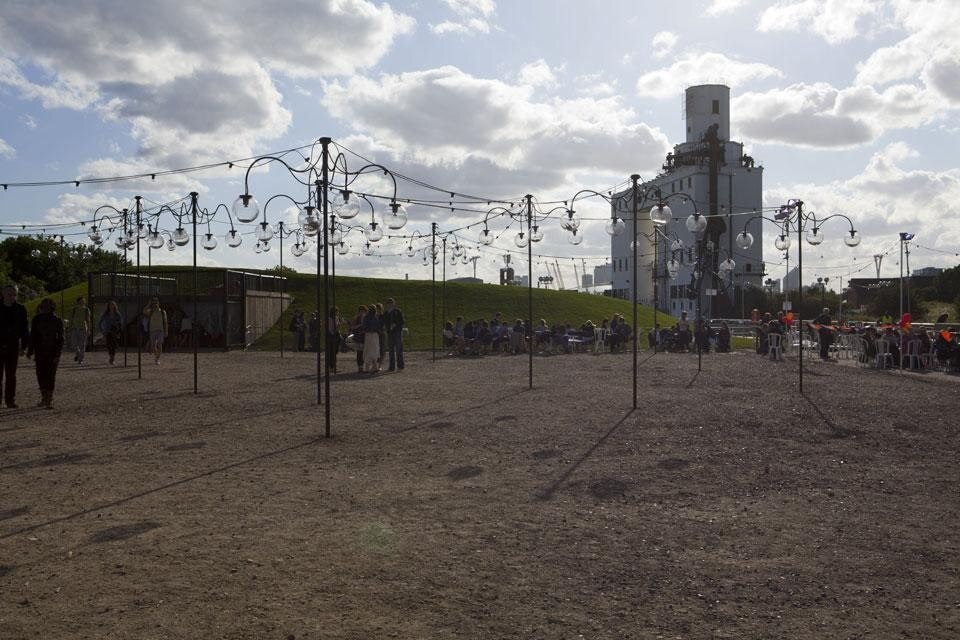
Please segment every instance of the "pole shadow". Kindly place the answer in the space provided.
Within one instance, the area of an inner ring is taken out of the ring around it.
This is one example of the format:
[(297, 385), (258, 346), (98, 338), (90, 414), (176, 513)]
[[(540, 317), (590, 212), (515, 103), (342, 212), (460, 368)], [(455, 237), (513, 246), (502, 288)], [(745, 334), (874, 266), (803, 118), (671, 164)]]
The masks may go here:
[(535, 494), (535, 501), (550, 501), (556, 492), (577, 469), (592, 456), (594, 452), (602, 446), (627, 420), (634, 412), (630, 411), (615, 423), (578, 459), (574, 462), (551, 484)]
[(397, 433), (402, 433), (430, 426), (439, 423), (447, 421), (448, 418), (494, 405), (509, 399), (531, 391), (525, 388), (498, 397), (486, 402), (436, 416), (426, 421), (397, 430)]
[(831, 431), (831, 437), (840, 439), (853, 436), (862, 435), (861, 431), (837, 426), (820, 408), (811, 398), (804, 394), (803, 397), (820, 419)]

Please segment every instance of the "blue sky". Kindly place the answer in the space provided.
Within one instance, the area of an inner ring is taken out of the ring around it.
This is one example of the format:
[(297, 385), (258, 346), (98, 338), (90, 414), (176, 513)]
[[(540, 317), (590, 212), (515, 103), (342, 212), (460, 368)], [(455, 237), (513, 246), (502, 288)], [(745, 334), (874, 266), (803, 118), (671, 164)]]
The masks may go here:
[[(301, 145), (324, 135), (405, 174), (451, 189), (498, 199), (532, 193), (542, 200), (563, 200), (582, 188), (608, 188), (635, 172), (652, 178), (671, 145), (682, 141), (681, 94), (687, 85), (721, 81), (732, 86), (732, 132), (765, 167), (765, 200), (770, 205), (798, 196), (820, 213), (845, 213), (862, 229), (863, 244), (852, 252), (841, 243), (839, 226), (818, 251), (808, 251), (809, 274), (839, 276), (873, 264), (870, 255), (888, 250), (902, 229), (918, 233), (912, 267), (954, 265), (960, 248), (960, 172), (951, 152), (960, 140), (960, 4), (952, 0), (717, 0), (573, 2), (469, 0), (373, 3), (360, 0), (236, 2), (53, 2), (13, 0), (0, 17), (0, 182), (69, 179), (154, 171), (245, 157)], [(87, 220), (101, 203), (128, 207), (133, 194), (161, 203), (198, 189), (203, 207), (232, 202), (242, 189), (242, 173), (237, 169), (123, 184), (9, 189), (0, 193), (0, 226)], [(381, 242), (376, 256), (362, 256), (357, 233), (337, 271), (362, 275), (430, 277), (419, 261), (401, 257), (404, 241)], [(584, 221), (585, 243), (573, 248), (557, 226), (548, 224), (538, 251), (597, 263), (610, 249), (601, 221)], [(205, 264), (264, 267), (277, 261), (276, 250), (258, 256), (249, 237), (237, 251), (223, 246), (201, 256)], [(477, 216), (413, 208), (406, 233), (473, 222)], [(296, 184), (276, 167), (253, 175), (251, 191), (263, 202), (273, 193), (302, 194)], [(492, 280), (503, 250), (473, 248), (479, 275)], [(315, 262), (314, 252), (299, 258), (286, 254), (283, 261), (307, 272)], [(782, 276), (781, 258), (771, 245), (765, 252), (771, 276)], [(155, 262), (188, 262), (189, 251), (157, 252)], [(271, 204), (270, 220), (294, 221), (294, 210)], [(609, 215), (599, 201), (579, 209), (587, 218)], [(898, 271), (896, 251), (883, 262), (887, 274)], [(448, 275), (471, 275), (472, 266), (448, 267)], [(501, 249), (511, 248), (510, 233), (503, 234)]]

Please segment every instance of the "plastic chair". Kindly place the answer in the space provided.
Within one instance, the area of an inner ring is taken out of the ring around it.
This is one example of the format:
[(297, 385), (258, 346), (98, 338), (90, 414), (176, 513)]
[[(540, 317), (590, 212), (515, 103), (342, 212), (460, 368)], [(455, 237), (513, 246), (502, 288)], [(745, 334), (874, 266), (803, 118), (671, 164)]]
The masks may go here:
[(768, 342), (768, 354), (771, 360), (783, 360), (783, 353), (782, 344), (783, 338), (780, 334), (774, 333), (770, 333), (767, 338)]
[(593, 349), (594, 353), (598, 353), (603, 352), (608, 332), (608, 328), (594, 327), (594, 342)]
[(878, 339), (876, 342), (876, 351), (875, 366), (878, 368), (885, 368), (885, 363), (889, 361), (889, 366), (893, 366), (893, 358), (890, 349), (889, 341), (885, 339)]
[(920, 360), (921, 364), (925, 369), (934, 370), (938, 368), (938, 364), (936, 354), (933, 343), (931, 343), (930, 349), (926, 352), (920, 353)]
[(919, 340), (910, 340), (906, 345), (905, 353), (902, 356), (902, 360), (901, 364), (911, 369), (920, 368), (921, 364), (920, 348), (921, 344)]

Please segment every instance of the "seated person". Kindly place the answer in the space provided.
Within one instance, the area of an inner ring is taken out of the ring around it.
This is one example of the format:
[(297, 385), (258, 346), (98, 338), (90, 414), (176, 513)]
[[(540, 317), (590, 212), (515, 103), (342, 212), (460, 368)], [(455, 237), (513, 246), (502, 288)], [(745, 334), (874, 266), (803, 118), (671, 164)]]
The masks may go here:
[(510, 349), (513, 354), (526, 353), (526, 329), (521, 318), (516, 320), (510, 335)]
[(487, 320), (481, 320), (477, 334), (477, 340), (479, 344), (480, 353), (488, 353), (493, 342), (493, 335)]
[(722, 322), (718, 335), (717, 351), (721, 353), (729, 353), (731, 346), (731, 332), (726, 322)]

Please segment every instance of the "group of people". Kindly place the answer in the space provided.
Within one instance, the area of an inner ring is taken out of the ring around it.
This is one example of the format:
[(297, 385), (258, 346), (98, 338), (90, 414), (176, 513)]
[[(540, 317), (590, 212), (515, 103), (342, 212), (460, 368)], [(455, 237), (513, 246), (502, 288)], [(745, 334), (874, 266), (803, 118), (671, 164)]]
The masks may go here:
[[(41, 299), (33, 318), (28, 320), (26, 307), (17, 301), (18, 289), (13, 283), (3, 286), (0, 308), (0, 382), (4, 404), (9, 408), (16, 408), (17, 372), (19, 358), (23, 355), (34, 360), (37, 380), (41, 395), (39, 407), (52, 408), (57, 372), (68, 336), (73, 352), (74, 362), (81, 366), (85, 364), (87, 346), (93, 325), (91, 312), (84, 297), (78, 298), (69, 316), (68, 325), (58, 316), (55, 302), (50, 298)], [(143, 310), (143, 322), (148, 331), (150, 348), (155, 356), (155, 363), (159, 364), (164, 342), (169, 330), (167, 315), (154, 297)], [(104, 337), (110, 366), (114, 364), (118, 345), (124, 330), (123, 318), (115, 301), (109, 301), (99, 319), (97, 327)]]

